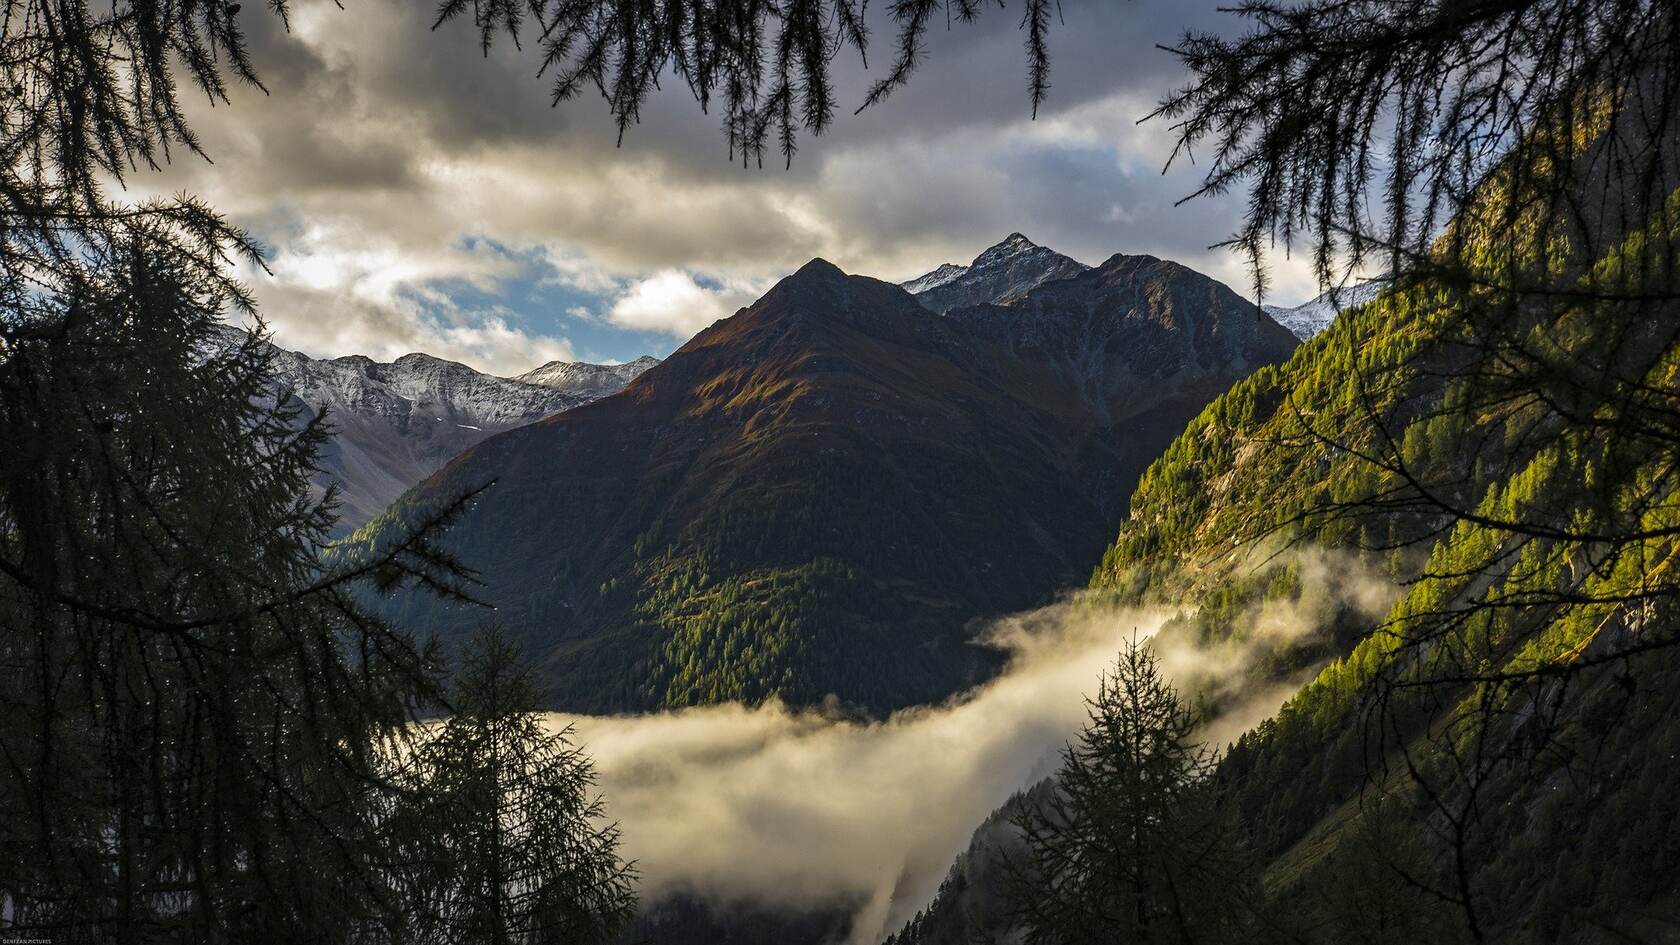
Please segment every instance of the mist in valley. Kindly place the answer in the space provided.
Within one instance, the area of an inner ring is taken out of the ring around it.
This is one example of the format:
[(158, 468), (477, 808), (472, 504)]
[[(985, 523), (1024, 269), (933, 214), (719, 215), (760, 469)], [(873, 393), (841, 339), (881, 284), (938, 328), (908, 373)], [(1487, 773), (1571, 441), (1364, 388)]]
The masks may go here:
[[(852, 909), (850, 943), (873, 943), (896, 930), (931, 898), (956, 855), (967, 846), (975, 827), (1012, 795), (1055, 772), (1060, 748), (1086, 721), (1084, 697), (1127, 638), (1154, 638), (1175, 614), (1166, 610), (1122, 607), (1084, 593), (991, 623), (979, 639), (1011, 654), (1003, 675), (944, 705), (899, 711), (884, 721), (864, 722), (772, 703), (753, 708), (732, 704), (637, 716), (589, 717), (551, 716), (551, 725), (574, 725), (574, 736), (594, 759), (609, 815), (624, 828), (624, 853), (638, 864), (642, 900), (648, 907), (677, 894), (716, 904), (795, 912), (843, 907)], [(1274, 712), (1302, 680), (1252, 682), (1244, 677), (1255, 653), (1307, 642), (1347, 607), (1378, 620), (1393, 598), (1394, 588), (1347, 556), (1310, 551), (1265, 558), (1256, 567), (1292, 566), (1301, 577), (1302, 593), (1243, 611), (1232, 621), (1233, 642), (1197, 647), (1169, 633), (1154, 642), (1165, 667), (1183, 690), (1199, 693), (1221, 709), (1203, 730), (1209, 743), (1222, 745)]]

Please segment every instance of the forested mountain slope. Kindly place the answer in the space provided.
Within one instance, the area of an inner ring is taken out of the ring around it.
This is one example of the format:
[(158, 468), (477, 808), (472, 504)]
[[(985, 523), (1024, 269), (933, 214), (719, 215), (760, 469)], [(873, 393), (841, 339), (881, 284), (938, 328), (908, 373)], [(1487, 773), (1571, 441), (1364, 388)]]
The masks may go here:
[[(1672, 941), (1680, 911), (1680, 800), (1668, 786), (1680, 777), (1680, 664), (1674, 566), (1680, 551), (1680, 482), (1673, 465), (1675, 378), (1680, 375), (1670, 263), (1680, 249), (1680, 191), (1670, 192), (1649, 218), (1628, 219), (1603, 208), (1636, 205), (1607, 166), (1608, 134), (1547, 143), (1541, 159), (1520, 148), (1448, 234), (1473, 248), (1465, 279), (1402, 278), (1378, 298), (1345, 312), (1280, 366), (1262, 368), (1211, 404), (1142, 476), (1125, 523), (1091, 580), (1097, 594), (1181, 608), (1163, 634), (1206, 644), (1237, 634), (1243, 609), (1303, 590), (1282, 547), (1317, 546), (1388, 574), (1400, 597), (1384, 622), (1335, 619), (1319, 644), (1277, 654), (1252, 671), (1276, 674), (1333, 658), (1278, 714), (1234, 745), (1218, 769), (1223, 792), (1241, 814), (1277, 919), (1298, 917), (1285, 941)], [(902, 944), (951, 941), (974, 914), (941, 898), (896, 940)], [(1601, 208), (1596, 214), (1553, 214), (1543, 202), (1512, 197), (1563, 180), (1565, 199)], [(1483, 231), (1513, 227), (1534, 235), (1523, 256), (1492, 253)], [(1515, 277), (1550, 286), (1509, 307), (1490, 288)], [(1672, 150), (1659, 158), (1657, 180), (1680, 181)]]
[[(1490, 515), (1543, 506), (1587, 526), (1607, 508), (1591, 487), (1596, 471), (1617, 464), (1591, 436), (1566, 436), (1499, 475), (1457, 473), (1493, 431), (1526, 429), (1506, 415), (1468, 424), (1434, 374), (1455, 358), (1430, 323), (1449, 309), (1415, 291), (1396, 293), (1349, 312), (1282, 366), (1264, 368), (1213, 403), (1145, 474), (1133, 498), (1132, 514), (1092, 579), (1094, 589), (1128, 600), (1182, 603), (1181, 618), (1163, 633), (1212, 644), (1228, 636), (1244, 609), (1303, 591), (1286, 558), (1258, 566), (1289, 535), (1357, 557), (1404, 583), (1402, 600), (1381, 627), (1344, 615), (1308, 645), (1281, 652), (1254, 672), (1280, 674), (1340, 654), (1272, 719), (1233, 745), (1220, 768), (1277, 897), (1334, 928), (1360, 929), (1357, 903), (1334, 899), (1345, 870), (1377, 882), (1403, 866), (1442, 889), (1456, 883), (1449, 819), (1474, 799), (1478, 818), (1465, 840), (1466, 871), (1488, 935), (1494, 941), (1664, 941), (1679, 902), (1680, 848), (1673, 842), (1680, 804), (1667, 786), (1680, 776), (1680, 665), (1663, 649), (1635, 664), (1614, 654), (1639, 648), (1642, 639), (1672, 634), (1677, 614), (1639, 589), (1673, 566), (1672, 537), (1653, 541), (1641, 554), (1596, 559), (1563, 543), (1504, 539), (1494, 530), (1405, 507), (1369, 515), (1309, 514), (1384, 491), (1368, 465), (1307, 430), (1307, 422), (1347, 431), (1370, 391), (1358, 378), (1386, 375), (1392, 416), (1412, 416), (1398, 442), (1421, 476), (1458, 481), (1473, 508)], [(988, 856), (973, 850), (941, 895), (895, 943), (917, 945), (999, 930), (1006, 909), (962, 890), (1002, 888), (995, 871), (975, 875), (971, 864)], [(1460, 941), (1458, 913), (1426, 895), (1406, 893), (1412, 914), (1391, 918), (1396, 941)], [(1492, 730), (1473, 738), (1461, 715), (1486, 697)], [(1422, 685), (1424, 679), (1510, 674), (1507, 684)], [(1642, 513), (1657, 531), (1675, 520), (1671, 497)], [(1426, 668), (1405, 666), (1420, 659), (1408, 627), (1431, 627)], [(1668, 497), (1675, 486), (1653, 468), (1632, 478)], [(1479, 787), (1472, 799), (1457, 770), (1468, 757)], [(1410, 763), (1439, 797), (1433, 802), (1406, 773)], [(1466, 602), (1489, 599), (1522, 604), (1477, 610)], [(1666, 357), (1652, 370), (1675, 370)]]
[[(983, 679), (998, 666), (995, 652), (972, 644), (973, 619), (1033, 605), (1088, 574), (1124, 513), (1126, 498), (1145, 465), (1207, 402), (1257, 366), (1281, 361), (1296, 344), (1289, 334), (1227, 288), (1184, 267), (1147, 257), (1117, 256), (1103, 266), (1043, 287), (1013, 306), (980, 306), (934, 318), (904, 290), (813, 261), (750, 307), (704, 331), (621, 393), (475, 446), (407, 496), (388, 515), (407, 516), (493, 481), (451, 534), (451, 547), (480, 572), (497, 617), (543, 661), (558, 708), (609, 711), (772, 697), (809, 705), (831, 695), (879, 711), (941, 698)], [(403, 602), (404, 616), (450, 639), (487, 616), (480, 610)], [(377, 545), (383, 518), (357, 537)]]

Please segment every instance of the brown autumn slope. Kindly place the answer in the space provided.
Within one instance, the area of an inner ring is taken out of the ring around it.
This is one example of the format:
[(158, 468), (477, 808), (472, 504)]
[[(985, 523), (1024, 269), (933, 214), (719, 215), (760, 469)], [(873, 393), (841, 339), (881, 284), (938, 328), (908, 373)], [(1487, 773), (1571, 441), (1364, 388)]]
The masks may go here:
[[(411, 492), (386, 515), (403, 516), (495, 479), (452, 534), (451, 546), (481, 572), (498, 617), (543, 662), (556, 707), (600, 712), (770, 697), (808, 705), (830, 696), (877, 711), (941, 699), (995, 672), (997, 654), (971, 642), (979, 618), (1033, 605), (1085, 580), (1124, 515), (1126, 500), (1143, 469), (1205, 404), (1255, 367), (1287, 358), (1295, 338), (1229, 289), (1182, 266), (1146, 257), (1116, 256), (1103, 266), (1041, 288), (1010, 306), (976, 306), (934, 318), (901, 288), (812, 261), (747, 309), (713, 325), (622, 393), (484, 441)], [(484, 612), (409, 599), (402, 616), (451, 640), (485, 616)], [(361, 537), (379, 541), (379, 521)]]

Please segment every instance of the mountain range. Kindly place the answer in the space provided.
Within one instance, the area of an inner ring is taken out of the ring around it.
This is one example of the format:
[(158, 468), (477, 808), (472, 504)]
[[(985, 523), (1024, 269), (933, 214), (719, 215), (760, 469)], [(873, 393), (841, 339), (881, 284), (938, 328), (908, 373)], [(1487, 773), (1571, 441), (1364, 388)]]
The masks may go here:
[(1305, 342), (1328, 327), (1341, 311), (1367, 303), (1379, 296), (1391, 281), (1385, 276), (1378, 277), (1329, 290), (1301, 305), (1290, 307), (1263, 305), (1264, 310), (1275, 320)]
[(317, 485), (338, 487), (339, 533), (352, 532), (457, 454), (485, 438), (616, 392), (659, 360), (647, 356), (618, 366), (554, 361), (516, 378), (495, 377), (451, 361), (416, 352), (385, 364), (360, 355), (322, 360), (271, 345), (277, 384), (303, 405), (302, 423), (327, 410), (333, 433), (318, 457)]
[[(418, 486), (356, 539), (373, 546), (397, 523), (493, 480), (448, 536), (449, 547), (485, 577), (481, 597), (497, 607), (496, 618), (540, 660), (555, 708), (598, 712), (769, 698), (806, 706), (832, 698), (876, 712), (941, 699), (994, 673), (1000, 657), (973, 642), (978, 619), (1036, 604), (1088, 575), (1125, 513), (1128, 496), (1146, 464), (1212, 399), (1254, 368), (1286, 359), (1297, 341), (1255, 306), (1217, 282), (1169, 260), (1121, 255), (1088, 269), (1013, 234), (963, 271), (917, 294), (813, 260), (745, 309), (705, 330), (617, 394), (482, 441)], [(485, 614), (416, 597), (395, 603), (406, 623), (456, 640)], [(955, 297), (984, 299), (930, 318), (926, 298), (936, 292), (934, 311)]]

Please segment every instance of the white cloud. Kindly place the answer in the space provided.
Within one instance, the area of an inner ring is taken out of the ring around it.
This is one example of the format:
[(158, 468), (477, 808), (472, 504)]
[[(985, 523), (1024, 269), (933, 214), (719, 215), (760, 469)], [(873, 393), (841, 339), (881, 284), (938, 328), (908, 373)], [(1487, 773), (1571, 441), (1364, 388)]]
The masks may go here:
[(961, 702), (904, 711), (879, 724), (839, 721), (770, 704), (753, 710), (732, 704), (650, 716), (575, 719), (577, 737), (596, 763), (609, 815), (623, 824), (625, 854), (637, 861), (645, 902), (681, 892), (711, 901), (797, 909), (855, 905), (850, 942), (874, 944), (923, 905), (976, 826), (1015, 791), (1054, 770), (1056, 750), (1085, 720), (1082, 694), (1132, 633), (1148, 636), (1161, 621), (1158, 614), (1058, 606), (1004, 621), (994, 637), (1016, 655), (1012, 670)]
[[(1090, 263), (1119, 251), (1169, 256), (1245, 289), (1240, 260), (1205, 248), (1230, 234), (1241, 201), (1171, 204), (1194, 186), (1195, 167), (1156, 176), (1172, 136), (1163, 122), (1135, 123), (1179, 78), (1171, 59), (1152, 45), (1210, 16), (1170, 4), (1098, 5), (1073, 13), (1057, 40), (1056, 87), (1038, 121), (1029, 120), (1022, 88), (1019, 36), (1006, 16), (943, 34), (914, 84), (879, 108), (843, 118), (822, 138), (806, 139), (792, 168), (743, 169), (729, 160), (714, 117), (701, 114), (684, 89), (655, 94), (622, 146), (601, 102), (587, 98), (552, 109), (530, 59), (504, 44), (485, 59), (462, 22), (433, 31), (412, 6), (391, 0), (366, 0), (340, 8), (329, 0), (298, 0), (288, 33), (271, 16), (251, 19), (251, 53), (271, 95), (236, 87), (230, 107), (210, 107), (188, 97), (189, 117), (215, 164), (184, 156), (161, 172), (130, 176), (133, 197), (187, 191), (201, 196), (276, 248), (275, 275), (250, 279), (265, 314), (281, 326), (280, 343), (342, 355), (354, 344), (432, 344), (453, 316), (411, 301), (449, 296), (463, 285), (509, 309), (500, 314), (510, 332), (532, 332), (535, 313), (519, 311), (517, 261), (542, 260), (553, 270), (526, 275), (600, 300), (588, 306), (611, 323), (685, 337), (816, 255), (848, 271), (899, 280), (968, 257), (1014, 229)], [(521, 344), (455, 342), (476, 366), (506, 371)], [(860, 95), (870, 77), (841, 61), (841, 96)], [(1280, 302), (1316, 295), (1292, 271), (1278, 282)], [(299, 312), (281, 309), (312, 292), (331, 302)], [(564, 345), (564, 338), (532, 336), (530, 346)]]
[(316, 226), (292, 235), (271, 262), (272, 276), (258, 275), (250, 280), (263, 314), (281, 345), (317, 357), (362, 354), (386, 361), (417, 350), (495, 374), (516, 375), (548, 360), (572, 358), (573, 346), (566, 338), (529, 332), (512, 322), (507, 311), (494, 307), (462, 307), (440, 286), (457, 282), (491, 292), (518, 269), (504, 255), (456, 246), (430, 250), (406, 247), (353, 227)]
[(714, 285), (705, 285), (692, 274), (681, 270), (660, 270), (635, 282), (616, 299), (607, 313), (607, 319), (613, 323), (634, 330), (659, 332), (686, 339), (755, 300), (769, 286), (762, 280), (728, 278)]
[(389, 361), (415, 351), (462, 363), (491, 374), (513, 377), (549, 360), (575, 360), (575, 347), (565, 338), (526, 332), (509, 322), (505, 314), (495, 311), (453, 311), (441, 318), (415, 300), (399, 298), (387, 306), (332, 287), (324, 290), (276, 283), (263, 292), (262, 315), (280, 345), (317, 357), (334, 357), (352, 353), (364, 354), (377, 360)]

